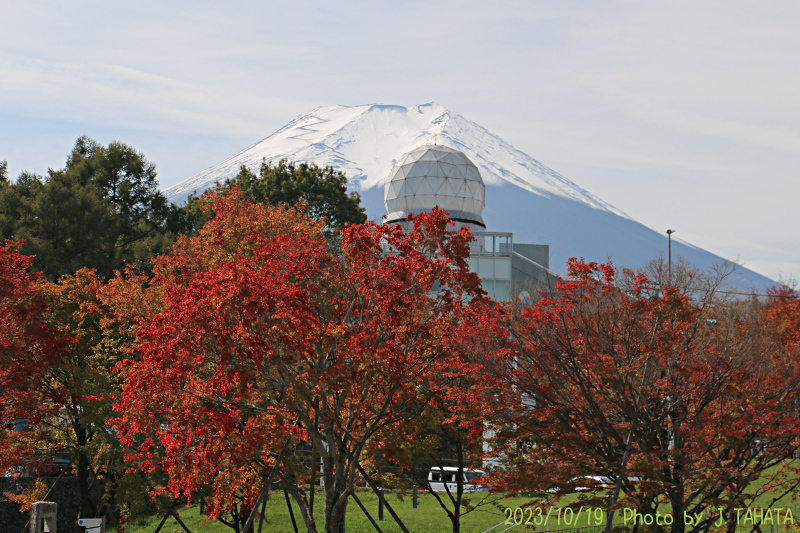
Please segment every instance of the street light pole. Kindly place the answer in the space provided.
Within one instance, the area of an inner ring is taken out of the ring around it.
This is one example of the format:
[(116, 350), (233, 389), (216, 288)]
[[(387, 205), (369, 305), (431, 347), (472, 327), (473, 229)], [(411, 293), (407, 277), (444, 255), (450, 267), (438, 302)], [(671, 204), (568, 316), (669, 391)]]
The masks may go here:
[(668, 229), (666, 232), (668, 236), (668, 283), (672, 285), (671, 270), (671, 235), (677, 230)]

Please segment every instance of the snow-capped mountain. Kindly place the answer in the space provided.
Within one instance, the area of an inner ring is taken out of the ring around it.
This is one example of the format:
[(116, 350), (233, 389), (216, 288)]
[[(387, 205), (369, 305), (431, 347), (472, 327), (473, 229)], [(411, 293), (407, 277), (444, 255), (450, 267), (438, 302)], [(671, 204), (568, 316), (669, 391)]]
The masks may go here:
[[(514, 233), (514, 241), (550, 245), (551, 269), (562, 272), (567, 259), (575, 256), (598, 261), (612, 260), (615, 264), (636, 267), (666, 252), (666, 236), (647, 227), (528, 155), (520, 151), (479, 125), (435, 103), (408, 108), (392, 105), (337, 106), (321, 107), (298, 117), (272, 135), (222, 162), (166, 190), (166, 194), (171, 201), (182, 202), (194, 191), (201, 192), (215, 183), (235, 176), (243, 164), (256, 172), (264, 159), (276, 162), (281, 159), (314, 162), (321, 166), (330, 165), (346, 173), (352, 189), (359, 191), (370, 218), (378, 219), (386, 214), (383, 204), (383, 184), (396, 160), (409, 151), (423, 144), (441, 144), (462, 151), (477, 165), (486, 184), (486, 209), (483, 214), (488, 231), (509, 231)], [(673, 258), (682, 257), (704, 268), (724, 261), (722, 257), (673, 238)], [(774, 281), (742, 267), (735, 274), (734, 285), (744, 288), (771, 286)]]

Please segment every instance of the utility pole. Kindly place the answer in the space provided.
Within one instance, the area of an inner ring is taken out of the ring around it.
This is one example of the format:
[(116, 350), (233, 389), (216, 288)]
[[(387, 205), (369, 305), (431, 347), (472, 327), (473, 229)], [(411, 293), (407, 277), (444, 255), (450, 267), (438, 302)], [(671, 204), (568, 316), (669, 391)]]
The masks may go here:
[(671, 266), (672, 262), (671, 257), (671, 235), (677, 230), (668, 229), (666, 232), (668, 236), (668, 284), (672, 286)]

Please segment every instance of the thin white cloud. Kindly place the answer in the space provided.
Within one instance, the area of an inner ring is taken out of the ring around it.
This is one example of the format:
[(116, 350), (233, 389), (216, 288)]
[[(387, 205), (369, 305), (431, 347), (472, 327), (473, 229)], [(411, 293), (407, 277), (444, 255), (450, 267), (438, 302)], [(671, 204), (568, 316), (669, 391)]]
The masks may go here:
[(312, 103), (284, 96), (255, 95), (251, 90), (240, 91), (178, 80), (119, 65), (57, 62), (38, 59), (0, 55), (0, 91), (5, 107), (36, 116), (80, 121), (106, 125), (111, 124), (130, 129), (165, 129), (171, 131), (212, 133), (221, 130), (238, 131), (240, 135), (257, 137), (264, 133), (258, 126), (259, 121), (282, 120), (288, 110), (296, 111), (308, 108)]
[[(171, 152), (158, 157), (194, 161), (192, 170), (218, 163), (218, 151), (198, 149), (200, 137), (243, 147), (266, 136), (296, 116), (319, 105), (381, 102), (408, 105), (434, 100), (478, 122), (633, 216), (655, 227), (680, 223), (682, 236), (713, 251), (766, 265), (794, 264), (800, 274), (800, 260), (787, 252), (800, 237), (800, 212), (793, 207), (800, 188), (796, 178), (800, 141), (800, 3), (787, 1), (676, 1), (656, 3), (614, 0), (582, 1), (469, 1), (381, 3), (349, 0), (317, 2), (141, 2), (126, 4), (81, 0), (42, 7), (35, 3), (8, 4), (0, 18), (0, 115), (11, 119), (5, 130), (36, 131), (13, 121), (59, 120), (91, 135), (93, 125), (107, 133), (139, 131), (172, 135)], [(35, 139), (2, 140), (0, 157), (25, 168), (48, 166), (34, 161), (15, 163), (10, 146), (43, 144)], [(173, 170), (173, 182), (192, 174)]]

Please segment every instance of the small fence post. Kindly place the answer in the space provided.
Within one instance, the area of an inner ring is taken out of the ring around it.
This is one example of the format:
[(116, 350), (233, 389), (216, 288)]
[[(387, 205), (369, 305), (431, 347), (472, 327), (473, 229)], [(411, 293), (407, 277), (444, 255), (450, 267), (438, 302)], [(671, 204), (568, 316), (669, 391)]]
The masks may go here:
[(412, 508), (416, 509), (417, 507), (418, 509), (418, 488), (417, 484), (413, 484), (412, 493), (413, 494), (412, 501)]
[(384, 510), (383, 497), (384, 491), (381, 487), (381, 489), (379, 489), (379, 497), (378, 516), (378, 520), (383, 522), (384, 518)]
[(57, 502), (36, 502), (31, 505), (30, 520), (30, 533), (57, 533)]

